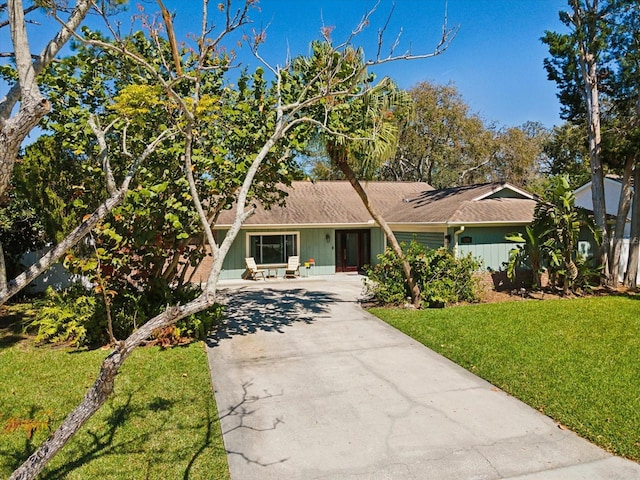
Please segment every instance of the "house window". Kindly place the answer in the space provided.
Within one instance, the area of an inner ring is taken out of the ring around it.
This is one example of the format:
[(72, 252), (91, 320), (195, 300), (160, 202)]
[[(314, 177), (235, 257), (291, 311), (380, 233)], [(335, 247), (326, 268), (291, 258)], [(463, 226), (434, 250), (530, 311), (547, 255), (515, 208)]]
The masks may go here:
[(298, 233), (286, 232), (287, 233), (248, 234), (248, 248), (249, 256), (254, 257), (257, 264), (282, 264), (287, 263), (288, 257), (298, 255), (299, 247), (298, 243), (299, 239)]

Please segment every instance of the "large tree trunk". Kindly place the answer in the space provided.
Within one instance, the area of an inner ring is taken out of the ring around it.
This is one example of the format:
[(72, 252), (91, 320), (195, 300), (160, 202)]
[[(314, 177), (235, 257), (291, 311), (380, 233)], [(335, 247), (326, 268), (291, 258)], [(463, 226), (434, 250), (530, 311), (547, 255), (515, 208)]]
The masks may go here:
[(625, 286), (632, 288), (637, 288), (637, 278), (640, 259), (640, 163), (636, 162), (634, 170), (634, 188), (632, 206), (631, 231), (629, 246), (629, 253), (626, 273), (624, 282)]
[(403, 252), (393, 232), (383, 217), (377, 211), (370, 201), (366, 192), (356, 177), (353, 171), (345, 158), (338, 158), (334, 156), (335, 163), (343, 173), (361, 199), (367, 210), (383, 231), (392, 248), (402, 263), (403, 273), (410, 292), (412, 305), (419, 309), (421, 302), (421, 293), (418, 285), (413, 277), (410, 265)]
[[(42, 96), (37, 83), (37, 76), (53, 59), (85, 17), (92, 4), (91, 0), (78, 0), (74, 9), (67, 22), (47, 45), (37, 59), (33, 62), (26, 29), (26, 22), (22, 0), (8, 0), (7, 8), (13, 48), (18, 76), (18, 80), (9, 90), (0, 103), (0, 195), (4, 194), (10, 182), (13, 169), (21, 144), (30, 132), (49, 111), (51, 104)], [(11, 117), (18, 100), (20, 105), (16, 113)]]
[(617, 287), (619, 283), (619, 276), (620, 258), (623, 242), (624, 232), (632, 198), (631, 181), (634, 163), (634, 158), (630, 157), (625, 160), (624, 170), (618, 206), (612, 250), (610, 258), (610, 263), (611, 267), (610, 272), (612, 276), (611, 283), (613, 287)]
[(599, 248), (599, 264), (603, 266), (603, 274), (607, 280), (609, 277), (608, 253), (610, 246), (606, 218), (606, 209), (604, 191), (604, 174), (601, 156), (601, 133), (597, 60), (593, 50), (597, 50), (598, 24), (598, 0), (593, 0), (587, 7), (587, 11), (583, 10), (580, 0), (569, 0), (574, 12), (573, 20), (578, 36), (578, 60), (584, 84), (582, 93), (588, 115), (587, 123), (588, 127), (590, 166), (592, 185), (592, 201), (595, 222), (602, 232), (602, 242)]

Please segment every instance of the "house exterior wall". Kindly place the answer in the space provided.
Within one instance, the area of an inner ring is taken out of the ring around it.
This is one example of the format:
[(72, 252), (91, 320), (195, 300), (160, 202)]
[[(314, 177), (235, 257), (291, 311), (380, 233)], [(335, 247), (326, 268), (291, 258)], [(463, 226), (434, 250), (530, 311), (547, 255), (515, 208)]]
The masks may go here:
[[(299, 235), (299, 252), (302, 276), (329, 275), (336, 273), (335, 256), (335, 228), (299, 228), (294, 226), (285, 228), (247, 228), (241, 230), (228, 253), (223, 265), (223, 270), (220, 277), (221, 280), (241, 279), (245, 271), (245, 259), (248, 255), (248, 235), (258, 233), (290, 233), (294, 232)], [(384, 236), (380, 228), (374, 226), (371, 230), (371, 264), (377, 263), (377, 256), (384, 251), (385, 243)], [(209, 256), (199, 268), (193, 278), (194, 283), (206, 281), (206, 277), (211, 268), (212, 260)], [(281, 277), (284, 273), (285, 263), (276, 265), (268, 265), (276, 275)], [(221, 242), (227, 231), (217, 230), (218, 238)], [(316, 264), (307, 269), (304, 264), (313, 258)]]
[(431, 249), (437, 249), (444, 246), (444, 234), (439, 232), (394, 232), (395, 236), (399, 243), (404, 242), (408, 244), (413, 240)]
[[(620, 182), (605, 177), (604, 183), (604, 187), (606, 214), (616, 216), (621, 189), (622, 187)], [(574, 191), (575, 197), (575, 205), (588, 210), (593, 211), (593, 207), (591, 186), (591, 182), (588, 183), (579, 188)]]
[[(517, 244), (506, 240), (505, 236), (511, 233), (517, 232), (524, 233), (524, 226), (511, 226), (503, 227), (498, 226), (494, 227), (467, 227), (458, 237), (458, 245), (457, 250), (459, 256), (470, 254), (483, 262), (481, 268), (484, 269), (499, 270), (504, 269), (504, 263), (508, 262), (510, 252)], [(463, 237), (470, 237), (471, 243), (463, 243)], [(455, 228), (449, 232), (452, 239), (452, 247)]]

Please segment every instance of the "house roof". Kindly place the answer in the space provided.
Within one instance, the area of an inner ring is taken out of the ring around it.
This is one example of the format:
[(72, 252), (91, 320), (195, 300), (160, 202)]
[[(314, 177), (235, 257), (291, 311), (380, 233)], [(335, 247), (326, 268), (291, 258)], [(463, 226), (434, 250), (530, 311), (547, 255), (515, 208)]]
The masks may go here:
[[(498, 223), (528, 223), (532, 221), (536, 200), (534, 196), (509, 184), (494, 183), (437, 190), (424, 182), (364, 182), (363, 186), (374, 206), (390, 224), (414, 224), (431, 225)], [(274, 206), (270, 211), (258, 206), (255, 213), (244, 224), (253, 226), (314, 225), (365, 225), (374, 222), (352, 186), (347, 181), (321, 181), (317, 182), (293, 182), (292, 187), (287, 189), (288, 195), (285, 207)], [(230, 225), (232, 219), (232, 211), (221, 214), (218, 226)]]
[(397, 223), (428, 223), (451, 224), (476, 223), (528, 223), (532, 221), (535, 207), (537, 201), (533, 195), (508, 184), (489, 183), (484, 184), (458, 187), (425, 192), (387, 212), (388, 220)]
[[(285, 207), (274, 206), (269, 210), (265, 210), (262, 206), (258, 206), (254, 214), (247, 219), (244, 225), (325, 225), (338, 224), (345, 225), (370, 223), (371, 217), (353, 187), (346, 181), (300, 181), (292, 183), (292, 187), (286, 189), (288, 194)], [(434, 189), (429, 184), (422, 182), (361, 182), (374, 206), (379, 212), (384, 212), (392, 205), (401, 204), (403, 200)], [(218, 225), (229, 225), (232, 221), (233, 210), (221, 213)]]

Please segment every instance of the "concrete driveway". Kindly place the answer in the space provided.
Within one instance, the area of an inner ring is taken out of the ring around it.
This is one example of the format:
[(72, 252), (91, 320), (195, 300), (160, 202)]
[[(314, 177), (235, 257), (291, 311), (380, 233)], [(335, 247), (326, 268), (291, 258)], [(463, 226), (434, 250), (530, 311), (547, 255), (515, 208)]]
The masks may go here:
[(320, 280), (262, 281), (227, 287), (229, 320), (225, 329), (209, 341), (208, 356), (232, 480), (388, 479), (392, 480), (541, 479), (640, 479), (640, 464), (614, 457), (570, 432), (560, 429), (553, 421), (361, 310), (356, 300), (362, 289), (360, 277), (345, 274)]

